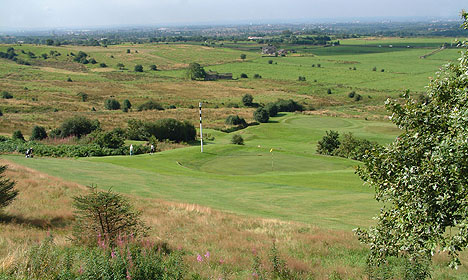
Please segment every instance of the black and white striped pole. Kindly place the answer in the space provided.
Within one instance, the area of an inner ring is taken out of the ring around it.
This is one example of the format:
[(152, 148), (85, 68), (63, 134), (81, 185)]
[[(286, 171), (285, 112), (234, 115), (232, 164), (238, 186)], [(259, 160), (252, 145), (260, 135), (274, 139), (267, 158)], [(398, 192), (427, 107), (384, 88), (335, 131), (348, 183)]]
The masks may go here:
[(201, 153), (203, 153), (203, 141), (202, 124), (202, 102), (199, 102), (199, 106), (200, 122), (200, 138), (201, 142), (200, 140), (201, 146)]

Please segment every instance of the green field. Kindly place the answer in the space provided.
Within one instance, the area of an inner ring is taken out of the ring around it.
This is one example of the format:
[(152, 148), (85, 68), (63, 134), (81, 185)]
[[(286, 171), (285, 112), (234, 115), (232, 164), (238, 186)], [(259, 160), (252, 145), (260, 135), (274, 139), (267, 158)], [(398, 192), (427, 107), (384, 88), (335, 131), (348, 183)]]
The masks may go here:
[(62, 159), (40, 158), (30, 160), (15, 156), (5, 156), (10, 160), (55, 176), (87, 185), (95, 184), (104, 189), (111, 187), (117, 191), (168, 200), (199, 204), (240, 214), (285, 220), (303, 222), (326, 228), (345, 229), (369, 225), (378, 208), (372, 197), (371, 190), (365, 187), (353, 171), (358, 162), (346, 159), (319, 155), (315, 154), (316, 141), (324, 135), (325, 130), (332, 129), (342, 132), (352, 132), (358, 137), (375, 140), (381, 143), (389, 143), (399, 131), (389, 123), (338, 118), (308, 116), (288, 114), (274, 120), (270, 123), (249, 128), (241, 132), (246, 141), (245, 147), (228, 144), (231, 134), (216, 133), (216, 140), (207, 144), (202, 155), (197, 147), (190, 147), (150, 155), (79, 159)]

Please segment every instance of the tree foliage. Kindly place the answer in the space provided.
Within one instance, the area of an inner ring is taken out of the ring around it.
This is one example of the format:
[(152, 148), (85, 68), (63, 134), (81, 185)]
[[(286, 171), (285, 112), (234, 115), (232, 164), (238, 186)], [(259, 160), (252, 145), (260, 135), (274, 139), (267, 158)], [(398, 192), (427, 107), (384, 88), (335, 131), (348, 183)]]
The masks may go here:
[(33, 131), (32, 129), (30, 140), (41, 140), (47, 138), (47, 134), (45, 128), (41, 126), (34, 126)]
[[(459, 62), (446, 65), (430, 83), (427, 92), (427, 100), (412, 99), (407, 91), (404, 95), (404, 102), (387, 101), (386, 106), (392, 113), (392, 121), (402, 129), (403, 133), (390, 145), (376, 150), (364, 158), (364, 164), (357, 172), (365, 182), (375, 189), (377, 200), (383, 204), (376, 225), (366, 230), (357, 229), (358, 238), (370, 246), (369, 264), (376, 266), (384, 264), (389, 256), (402, 256), (417, 264), (431, 261), (433, 254), (440, 250), (447, 251), (451, 259), (450, 266), (455, 267), (460, 264), (458, 257), (460, 251), (467, 247), (468, 243), (468, 87), (468, 57), (466, 42)], [(468, 29), (468, 14), (464, 12), (464, 27)]]
[(331, 131), (326, 131), (326, 134), (322, 139), (318, 141), (317, 148), (317, 152), (320, 154), (329, 155), (333, 155), (335, 150), (340, 146), (339, 135), (340, 134), (336, 131), (330, 130)]
[(86, 135), (99, 128), (100, 124), (98, 120), (91, 120), (85, 117), (80, 116), (77, 116), (67, 119), (63, 122), (58, 130), (60, 133), (60, 137), (64, 138), (71, 136), (75, 136), (79, 138), (84, 135)]
[(242, 101), (243, 105), (248, 107), (253, 105), (253, 96), (250, 94), (246, 94), (242, 97)]
[(115, 99), (111, 98), (110, 99), (106, 99), (105, 102), (104, 107), (109, 110), (117, 110), (121, 108), (120, 102)]
[(263, 108), (258, 108), (255, 112), (254, 110), (253, 116), (256, 121), (262, 123), (267, 123), (269, 119), (269, 113)]
[(7, 167), (6, 165), (2, 165), (1, 167), (0, 165), (0, 208), (6, 207), (8, 205), (13, 201), (18, 194), (18, 191), (14, 189), (15, 182), (10, 180), (10, 179), (4, 177), (3, 173), (6, 171)]
[(188, 79), (195, 80), (204, 80), (206, 76), (206, 72), (202, 66), (200, 64), (196, 63), (190, 63), (188, 69), (187, 67), (186, 75)]
[(119, 236), (131, 236), (138, 237), (145, 234), (147, 229), (140, 217), (141, 213), (134, 210), (128, 200), (121, 195), (110, 190), (105, 192), (96, 190), (96, 187), (90, 187), (90, 194), (84, 195), (74, 197), (73, 206), (75, 209), (75, 224), (73, 230), (73, 234), (75, 241), (90, 244), (96, 244), (99, 239), (105, 240), (113, 244)]

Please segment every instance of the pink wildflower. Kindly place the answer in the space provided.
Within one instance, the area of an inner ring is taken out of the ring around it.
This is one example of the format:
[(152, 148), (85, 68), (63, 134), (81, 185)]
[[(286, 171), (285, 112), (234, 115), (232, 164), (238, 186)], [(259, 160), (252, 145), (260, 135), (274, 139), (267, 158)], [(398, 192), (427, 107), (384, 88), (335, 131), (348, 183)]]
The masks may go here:
[(116, 255), (113, 249), (111, 252), (111, 258), (115, 258)]
[(209, 259), (208, 258), (210, 257), (210, 253), (208, 250), (205, 255), (204, 254), (205, 258)]
[(197, 260), (198, 262), (202, 262), (203, 261), (203, 257), (199, 254), (198, 253)]
[(132, 278), (127, 268), (127, 272), (126, 279), (130, 279), (128, 280), (132, 279)]
[(224, 264), (224, 260), (222, 259), (220, 259), (219, 262), (220, 264)]

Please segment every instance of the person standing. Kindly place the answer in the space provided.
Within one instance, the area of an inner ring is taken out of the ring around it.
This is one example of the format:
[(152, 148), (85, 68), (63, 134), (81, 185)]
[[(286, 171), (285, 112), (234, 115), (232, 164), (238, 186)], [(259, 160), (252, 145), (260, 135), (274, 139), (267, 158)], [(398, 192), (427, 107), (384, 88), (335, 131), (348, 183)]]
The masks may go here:
[(150, 152), (152, 155), (155, 151), (154, 144), (151, 144), (150, 151)]
[(133, 144), (131, 144), (130, 147), (130, 156), (134, 155), (133, 154), (134, 148), (133, 149)]

